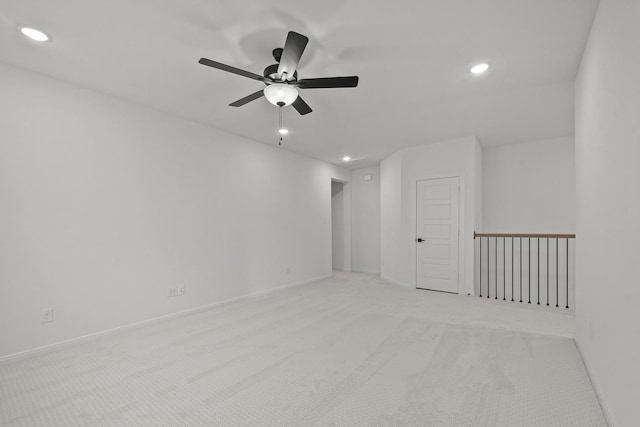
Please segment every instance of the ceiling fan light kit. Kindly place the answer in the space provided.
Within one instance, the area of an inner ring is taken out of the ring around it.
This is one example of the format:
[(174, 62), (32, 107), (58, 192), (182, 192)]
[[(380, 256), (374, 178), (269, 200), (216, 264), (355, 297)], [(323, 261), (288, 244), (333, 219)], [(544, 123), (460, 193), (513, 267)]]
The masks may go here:
[(203, 65), (229, 72), (259, 81), (265, 84), (265, 88), (230, 104), (230, 106), (239, 107), (264, 96), (272, 104), (282, 108), (291, 104), (300, 115), (305, 115), (313, 111), (308, 104), (300, 97), (298, 89), (332, 88), (339, 88), (358, 87), (359, 76), (316, 78), (298, 80), (297, 66), (309, 40), (306, 36), (290, 31), (285, 42), (284, 48), (275, 48), (272, 53), (277, 63), (266, 67), (262, 75), (257, 74), (201, 57), (199, 63)]
[(279, 106), (288, 106), (294, 103), (294, 101), (299, 97), (298, 92), (296, 88), (288, 84), (280, 83), (275, 83), (267, 86), (264, 90), (264, 95), (269, 102), (274, 105)]

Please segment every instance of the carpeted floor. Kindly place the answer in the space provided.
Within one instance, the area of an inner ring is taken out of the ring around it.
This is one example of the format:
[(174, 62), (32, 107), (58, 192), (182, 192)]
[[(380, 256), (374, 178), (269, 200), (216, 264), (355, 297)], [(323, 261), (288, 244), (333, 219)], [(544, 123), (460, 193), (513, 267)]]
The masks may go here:
[(164, 425), (185, 426), (376, 426), (605, 426), (606, 424), (572, 336), (573, 313), (498, 301), (408, 289), (385, 283), (371, 274), (337, 273), (332, 278), (166, 321), (33, 357), (0, 365), (0, 426), (42, 426), (107, 425), (138, 426)]

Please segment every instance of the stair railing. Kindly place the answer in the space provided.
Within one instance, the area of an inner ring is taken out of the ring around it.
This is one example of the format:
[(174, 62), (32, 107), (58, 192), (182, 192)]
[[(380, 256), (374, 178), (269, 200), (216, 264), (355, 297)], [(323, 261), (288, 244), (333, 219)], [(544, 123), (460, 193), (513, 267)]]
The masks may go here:
[(475, 279), (476, 289), (480, 297), (508, 300), (515, 302), (551, 306), (569, 308), (574, 306), (575, 296), (574, 262), (575, 252), (575, 244), (569, 243), (575, 241), (575, 234), (486, 233), (475, 233), (477, 275)]

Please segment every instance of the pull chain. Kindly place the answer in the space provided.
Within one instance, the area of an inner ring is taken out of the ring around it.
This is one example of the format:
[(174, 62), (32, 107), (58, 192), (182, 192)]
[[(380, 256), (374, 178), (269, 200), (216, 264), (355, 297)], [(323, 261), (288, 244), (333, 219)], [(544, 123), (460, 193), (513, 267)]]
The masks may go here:
[(280, 131), (282, 128), (282, 106), (280, 106), (279, 109), (279, 124), (278, 128), (279, 140), (279, 146), (282, 146), (282, 141), (283, 139), (282, 134)]

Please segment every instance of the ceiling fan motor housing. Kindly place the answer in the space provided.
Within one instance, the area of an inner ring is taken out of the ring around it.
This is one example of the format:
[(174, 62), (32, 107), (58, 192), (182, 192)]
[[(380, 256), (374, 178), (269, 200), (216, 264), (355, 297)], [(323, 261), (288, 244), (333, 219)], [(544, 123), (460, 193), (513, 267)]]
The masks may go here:
[[(279, 76), (277, 71), (278, 71), (279, 64), (273, 64), (268, 66), (264, 69), (263, 75), (266, 79), (267, 78), (271, 79), (275, 81), (280, 81), (280, 76)], [(287, 81), (297, 81), (297, 69), (293, 74), (293, 76), (287, 78)]]

